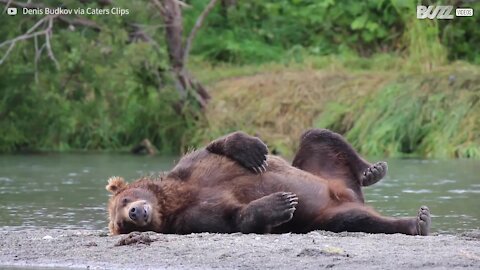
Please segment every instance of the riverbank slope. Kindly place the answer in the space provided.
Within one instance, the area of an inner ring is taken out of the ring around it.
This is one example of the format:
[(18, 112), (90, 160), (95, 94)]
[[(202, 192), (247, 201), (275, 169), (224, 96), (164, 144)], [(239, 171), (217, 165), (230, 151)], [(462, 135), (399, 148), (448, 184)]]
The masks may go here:
[[(366, 63), (375, 63), (371, 68), (365, 68), (360, 60), (349, 62), (333, 61), (329, 64), (314, 64), (285, 68), (267, 65), (263, 71), (259, 67), (235, 72), (234, 68), (212, 68), (208, 74), (217, 74), (218, 79), (210, 85), (212, 98), (206, 110), (205, 121), (198, 126), (195, 135), (189, 137), (191, 141), (200, 141), (192, 144), (202, 145), (215, 138), (239, 129), (261, 137), (270, 147), (285, 156), (292, 156), (298, 146), (300, 136), (308, 127), (327, 128), (340, 133), (363, 155), (385, 157), (464, 158), (480, 158), (480, 78), (480, 69), (476, 66), (460, 63), (452, 63), (427, 72), (414, 72), (400, 68), (407, 63), (393, 57), (389, 61), (377, 62), (370, 60)], [(223, 80), (217, 80), (225, 75)]]

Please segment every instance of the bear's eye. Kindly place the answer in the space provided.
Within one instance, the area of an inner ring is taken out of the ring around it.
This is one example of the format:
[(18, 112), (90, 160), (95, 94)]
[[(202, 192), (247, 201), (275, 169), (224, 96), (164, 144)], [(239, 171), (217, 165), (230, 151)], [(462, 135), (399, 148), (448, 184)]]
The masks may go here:
[(128, 198), (123, 198), (122, 200), (122, 204), (125, 206), (128, 204), (129, 200)]

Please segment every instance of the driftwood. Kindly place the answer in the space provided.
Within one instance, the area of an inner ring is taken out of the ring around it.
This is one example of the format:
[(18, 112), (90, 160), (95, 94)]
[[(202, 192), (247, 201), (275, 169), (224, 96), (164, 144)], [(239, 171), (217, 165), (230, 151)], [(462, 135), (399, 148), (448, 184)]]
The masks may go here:
[(143, 139), (140, 143), (134, 146), (131, 150), (131, 151), (133, 154), (146, 155), (154, 155), (158, 152), (154, 145), (147, 139)]

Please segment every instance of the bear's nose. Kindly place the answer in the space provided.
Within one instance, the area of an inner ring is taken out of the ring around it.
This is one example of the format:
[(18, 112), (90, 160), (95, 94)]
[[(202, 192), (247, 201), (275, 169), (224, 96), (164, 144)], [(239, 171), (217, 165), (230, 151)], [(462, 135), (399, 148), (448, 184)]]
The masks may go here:
[(129, 217), (134, 221), (136, 221), (139, 217), (141, 213), (141, 211), (140, 207), (132, 207), (131, 209), (130, 207), (129, 213)]

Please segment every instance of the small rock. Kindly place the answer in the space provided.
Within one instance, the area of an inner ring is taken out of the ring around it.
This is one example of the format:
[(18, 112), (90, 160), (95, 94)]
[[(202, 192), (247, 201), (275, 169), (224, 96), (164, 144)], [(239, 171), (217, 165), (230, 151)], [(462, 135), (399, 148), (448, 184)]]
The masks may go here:
[(106, 232), (101, 232), (97, 235), (100, 237), (107, 237), (109, 234)]
[(321, 251), (327, 254), (336, 255), (343, 255), (345, 252), (342, 248), (330, 246), (328, 246), (321, 250)]
[(304, 249), (299, 253), (297, 255), (297, 257), (315, 257), (323, 255), (324, 256), (342, 256), (349, 257), (349, 254), (345, 253), (345, 252), (342, 248), (336, 247), (330, 247), (328, 246), (323, 249), (310, 248), (306, 248)]
[(52, 236), (48, 235), (45, 236), (41, 239), (46, 240), (53, 240), (54, 238)]
[(89, 242), (85, 244), (86, 247), (90, 247), (97, 246), (99, 245), (95, 242)]
[(449, 82), (449, 86), (450, 85), (454, 84), (456, 80), (456, 76), (454, 75), (449, 75), (448, 80)]
[(471, 230), (473, 231), (468, 231), (461, 234), (460, 235), (464, 237), (476, 239), (480, 239), (480, 230)]
[(322, 253), (321, 250), (312, 248), (304, 248), (301, 252), (297, 254), (297, 257), (316, 257), (323, 254)]

